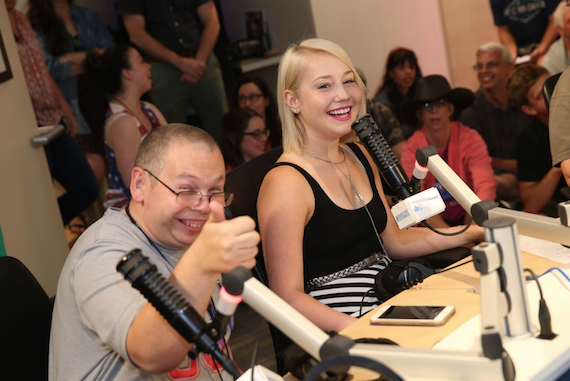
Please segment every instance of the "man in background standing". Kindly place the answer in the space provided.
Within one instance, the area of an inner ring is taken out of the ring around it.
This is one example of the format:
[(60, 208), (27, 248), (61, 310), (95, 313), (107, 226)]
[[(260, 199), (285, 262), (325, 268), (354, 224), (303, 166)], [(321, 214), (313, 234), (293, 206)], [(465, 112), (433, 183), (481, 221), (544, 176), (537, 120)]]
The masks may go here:
[(498, 29), (499, 41), (507, 47), (513, 59), (518, 56), (522, 56), (529, 55), (534, 62), (540, 63), (540, 59), (547, 51), (550, 46), (557, 36), (552, 15), (560, 0), (490, 0), (491, 9), (493, 14), (494, 22)]
[(220, 30), (218, 15), (214, 2), (210, 0), (118, 0), (118, 13), (122, 15), (131, 42), (141, 49), (152, 66), (153, 86), (151, 92), (152, 101), (159, 109), (169, 122), (185, 123), (189, 104), (194, 108), (201, 120), (203, 128), (211, 134), (215, 139), (219, 138), (222, 116), (229, 110), (219, 63), (213, 52)]

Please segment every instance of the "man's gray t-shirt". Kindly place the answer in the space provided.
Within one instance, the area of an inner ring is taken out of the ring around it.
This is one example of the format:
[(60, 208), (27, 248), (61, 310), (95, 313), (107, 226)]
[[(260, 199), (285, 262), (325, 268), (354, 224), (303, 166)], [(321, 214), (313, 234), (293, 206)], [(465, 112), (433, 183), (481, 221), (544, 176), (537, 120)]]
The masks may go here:
[[(107, 209), (104, 216), (83, 233), (69, 254), (59, 279), (51, 330), (49, 364), (49, 377), (50, 381), (79, 380), (117, 380), (126, 381), (190, 379), (220, 381), (220, 377), (210, 357), (202, 354), (195, 360), (187, 358), (178, 368), (168, 374), (154, 375), (143, 371), (135, 366), (128, 358), (126, 343), (127, 334), (134, 318), (147, 301), (116, 269), (119, 260), (129, 251), (139, 248), (166, 278), (174, 267), (184, 253), (153, 241), (170, 264), (165, 261), (141, 231), (131, 222), (126, 214), (115, 208)], [(227, 373), (223, 372), (224, 379), (232, 379)]]

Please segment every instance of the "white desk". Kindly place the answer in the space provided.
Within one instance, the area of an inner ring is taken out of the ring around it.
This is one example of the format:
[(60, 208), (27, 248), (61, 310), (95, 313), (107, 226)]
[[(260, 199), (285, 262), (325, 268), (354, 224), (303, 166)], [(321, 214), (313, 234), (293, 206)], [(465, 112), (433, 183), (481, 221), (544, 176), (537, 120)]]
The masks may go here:
[[(370, 326), (369, 319), (373, 311), (357, 321), (340, 333), (355, 339), (362, 337), (383, 337), (391, 339), (404, 347), (413, 348), (429, 348), (459, 352), (464, 351), (481, 351), (480, 338), (481, 333), (479, 316), (480, 304), (479, 295), (467, 291), (479, 284), (479, 276), (471, 263), (456, 269), (430, 277), (421, 284), (390, 299), (386, 304), (405, 305), (455, 305), (457, 312), (443, 327), (410, 327)], [(504, 346), (514, 362), (517, 373), (516, 380), (554, 380), (570, 368), (570, 325), (566, 321), (570, 314), (570, 284), (561, 275), (549, 274), (541, 279), (541, 285), (552, 316), (554, 332), (560, 335), (551, 341), (532, 338), (521, 340), (502, 339)], [(523, 252), (523, 260), (525, 267), (531, 267), (538, 275), (550, 267), (560, 266), (556, 262), (529, 254)], [(532, 282), (527, 285), (532, 317), (538, 328), (538, 293), (536, 285)]]

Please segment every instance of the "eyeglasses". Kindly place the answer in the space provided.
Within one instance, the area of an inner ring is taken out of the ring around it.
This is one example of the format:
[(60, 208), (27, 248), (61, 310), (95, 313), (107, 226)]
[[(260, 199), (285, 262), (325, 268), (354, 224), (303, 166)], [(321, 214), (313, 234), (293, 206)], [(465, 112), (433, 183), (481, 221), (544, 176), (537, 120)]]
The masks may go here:
[(255, 102), (259, 99), (264, 98), (266, 97), (262, 94), (252, 94), (248, 96), (240, 96), (238, 99), (240, 104), (244, 104), (248, 101), (251, 103)]
[(485, 64), (479, 63), (478, 63), (472, 66), (473, 70), (478, 71), (482, 70), (482, 69), (486, 68), (487, 70), (496, 68), (499, 66), (499, 62), (496, 60), (491, 60)]
[(235, 194), (231, 193), (221, 192), (216, 192), (208, 195), (196, 190), (188, 190), (177, 192), (175, 191), (147, 169), (144, 169), (145, 171), (163, 185), (174, 194), (176, 195), (176, 200), (179, 205), (186, 207), (193, 208), (199, 205), (204, 197), (208, 199), (208, 203), (214, 200), (220, 203), (225, 206), (229, 206), (233, 200)]
[(447, 101), (443, 99), (433, 101), (424, 103), (422, 108), (426, 110), (429, 110), (436, 107), (441, 107), (447, 104), (448, 103)]
[(251, 136), (255, 139), (260, 140), (261, 140), (263, 136), (268, 137), (269, 137), (270, 133), (270, 130), (266, 129), (264, 130), (256, 130), (252, 132), (245, 132), (241, 134)]

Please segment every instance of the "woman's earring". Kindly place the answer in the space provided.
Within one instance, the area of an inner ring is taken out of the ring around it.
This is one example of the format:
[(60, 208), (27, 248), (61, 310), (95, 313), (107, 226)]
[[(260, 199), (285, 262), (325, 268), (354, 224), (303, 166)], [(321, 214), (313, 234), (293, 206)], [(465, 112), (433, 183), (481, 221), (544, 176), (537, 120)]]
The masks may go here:
[(298, 109), (294, 109), (293, 111), (296, 115), (300, 112), (299, 111)]

